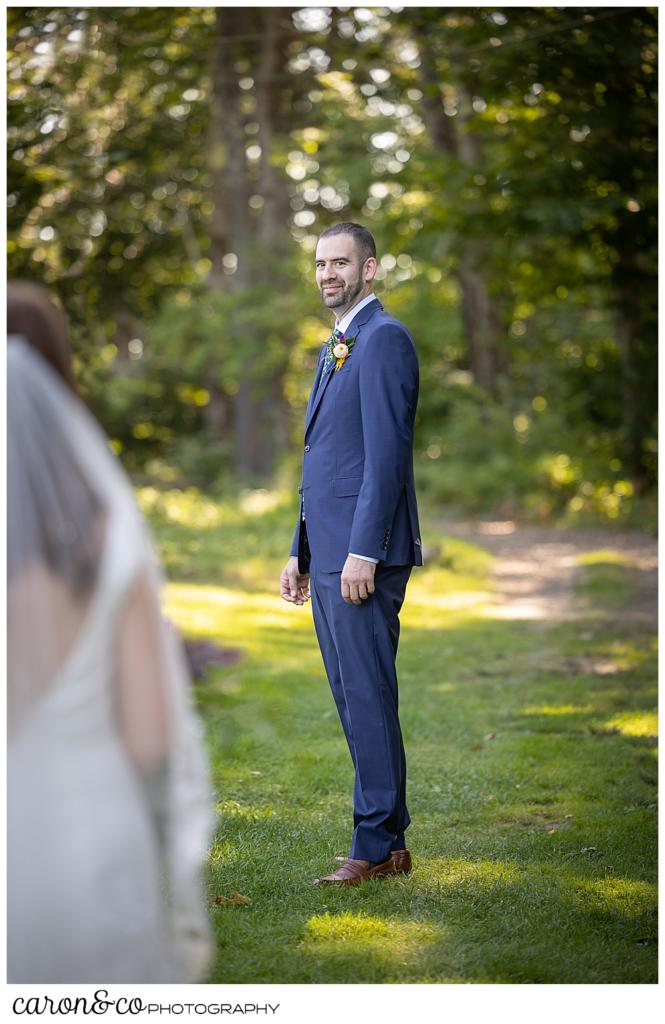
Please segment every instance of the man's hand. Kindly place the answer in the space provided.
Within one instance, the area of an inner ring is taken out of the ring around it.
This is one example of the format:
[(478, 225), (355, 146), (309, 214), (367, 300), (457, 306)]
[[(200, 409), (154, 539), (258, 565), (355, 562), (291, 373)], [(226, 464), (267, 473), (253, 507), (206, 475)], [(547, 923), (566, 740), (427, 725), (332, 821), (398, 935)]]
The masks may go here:
[(375, 592), (374, 578), (376, 567), (375, 563), (349, 555), (346, 560), (341, 577), (341, 594), (345, 602), (356, 605), (360, 605), (371, 594)]
[(297, 556), (291, 556), (280, 575), (280, 595), (286, 601), (301, 606), (310, 598), (309, 579), (309, 574), (300, 574), (298, 566), (298, 560)]

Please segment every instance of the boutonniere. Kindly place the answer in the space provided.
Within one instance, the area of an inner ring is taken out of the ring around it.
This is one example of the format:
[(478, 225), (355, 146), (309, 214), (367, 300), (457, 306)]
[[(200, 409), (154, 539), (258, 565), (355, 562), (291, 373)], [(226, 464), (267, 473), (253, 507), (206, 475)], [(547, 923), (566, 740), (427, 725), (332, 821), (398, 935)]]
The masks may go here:
[(355, 343), (356, 335), (346, 338), (342, 334), (335, 343), (332, 338), (328, 343), (329, 350), (336, 363), (334, 372), (338, 372), (342, 367), (349, 356), (352, 349)]

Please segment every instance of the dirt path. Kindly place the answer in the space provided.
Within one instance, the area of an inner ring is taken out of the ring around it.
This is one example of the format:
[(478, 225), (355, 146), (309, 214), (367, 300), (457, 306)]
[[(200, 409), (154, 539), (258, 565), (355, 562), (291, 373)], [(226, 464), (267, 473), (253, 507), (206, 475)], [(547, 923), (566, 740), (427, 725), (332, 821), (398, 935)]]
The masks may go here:
[(446, 521), (439, 524), (446, 533), (485, 547), (497, 558), (495, 570), (495, 590), (490, 599), (486, 614), (494, 618), (543, 620), (549, 623), (574, 619), (590, 610), (589, 602), (577, 591), (575, 586), (582, 571), (578, 559), (590, 552), (611, 552), (621, 557), (623, 566), (630, 572), (633, 595), (627, 607), (600, 610), (594, 607), (594, 614), (601, 614), (655, 628), (657, 624), (657, 540), (639, 532), (580, 527), (559, 528), (521, 525), (512, 522), (471, 520)]

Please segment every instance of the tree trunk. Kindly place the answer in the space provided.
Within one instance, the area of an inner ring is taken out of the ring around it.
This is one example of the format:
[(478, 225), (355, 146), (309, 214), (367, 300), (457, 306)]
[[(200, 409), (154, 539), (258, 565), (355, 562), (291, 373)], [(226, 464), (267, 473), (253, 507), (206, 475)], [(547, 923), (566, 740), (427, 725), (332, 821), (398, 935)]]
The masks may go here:
[[(467, 343), (470, 369), (475, 382), (493, 397), (497, 398), (499, 378), (507, 371), (508, 354), (502, 342), (504, 333), (498, 301), (492, 296), (488, 282), (488, 271), (491, 255), (488, 244), (483, 239), (461, 239), (462, 248), (458, 258), (458, 279), (461, 295), (462, 317)], [(453, 119), (445, 114), (441, 98), (440, 79), (426, 23), (417, 26), (415, 33), (421, 56), (420, 72), (423, 91), (423, 107), (428, 128), (435, 149), (445, 156), (470, 169), (481, 171), (483, 164), (482, 150), (478, 139), (465, 130), (471, 113), (470, 97), (463, 86), (455, 84), (458, 100), (458, 117), (462, 126), (461, 132)]]
[[(651, 307), (652, 296), (648, 294), (649, 282), (633, 267), (620, 260), (613, 272), (615, 303), (615, 327), (622, 368), (622, 406), (626, 456), (631, 479), (637, 493), (644, 492), (652, 482), (645, 461), (644, 441), (656, 433), (657, 395), (657, 340), (655, 326), (645, 322), (644, 312)], [(653, 295), (657, 292), (653, 282)]]
[[(213, 106), (210, 166), (213, 173), (214, 212), (212, 225), (211, 268), (207, 286), (230, 293), (237, 299), (226, 322), (237, 344), (242, 346), (238, 370), (238, 389), (233, 402), (235, 468), (240, 476), (249, 479), (267, 475), (273, 467), (282, 437), (280, 430), (281, 377), (274, 379), (274, 371), (262, 371), (265, 310), (257, 310), (254, 291), (262, 286), (278, 295), (280, 286), (285, 286), (282, 264), (290, 242), (286, 183), (280, 182), (274, 160), (275, 135), (282, 94), (280, 78), (286, 59), (288, 10), (272, 8), (216, 8), (216, 21), (213, 63)], [(257, 121), (259, 133), (251, 140), (260, 146), (261, 152), (256, 178), (247, 166), (245, 120)], [(223, 260), (229, 252), (237, 257), (237, 269), (231, 275)], [(252, 193), (261, 196), (263, 206), (257, 211), (250, 211), (249, 200)], [(253, 94), (239, 87), (242, 77), (254, 79)], [(248, 117), (253, 95), (256, 107)]]
[(483, 274), (483, 264), (487, 257), (487, 250), (483, 243), (474, 241), (466, 244), (460, 257), (458, 270), (462, 301), (462, 318), (466, 334), (471, 371), (475, 382), (493, 397), (497, 397), (498, 366), (499, 362), (497, 341), (500, 325), (496, 302), (490, 298)]

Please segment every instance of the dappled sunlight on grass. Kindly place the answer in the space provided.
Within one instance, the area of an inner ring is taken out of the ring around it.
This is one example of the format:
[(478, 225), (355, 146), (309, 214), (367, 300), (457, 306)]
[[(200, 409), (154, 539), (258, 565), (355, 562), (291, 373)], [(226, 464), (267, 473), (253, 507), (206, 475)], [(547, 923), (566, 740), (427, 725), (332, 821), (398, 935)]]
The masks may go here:
[(228, 864), (236, 859), (241, 855), (241, 851), (238, 845), (227, 840), (222, 840), (213, 842), (209, 855), (209, 860), (212, 865), (218, 862)]
[(526, 716), (537, 715), (558, 715), (578, 713), (587, 713), (593, 710), (592, 705), (581, 705), (564, 704), (560, 705), (544, 705), (536, 707), (530, 707), (523, 709), (522, 714)]
[[(457, 621), (468, 617), (470, 612), (491, 600), (492, 594), (488, 589), (490, 572), (493, 560), (492, 556), (481, 548), (456, 539), (445, 537), (443, 545), (442, 563), (413, 569), (407, 589), (407, 598), (402, 615), (405, 625), (413, 624), (421, 628), (449, 628)], [(441, 615), (441, 610), (446, 612), (445, 619)]]
[(195, 488), (166, 490), (144, 487), (137, 490), (137, 497), (149, 521), (170, 579), (193, 580), (243, 588), (244, 592), (253, 589), (273, 589), (277, 594), (279, 573), (287, 557), (297, 514), (296, 495), (286, 490), (269, 491), (262, 489), (237, 493), (216, 501)]
[(432, 598), (442, 599), (446, 596), (469, 594), (474, 597), (476, 592), (485, 593), (485, 587), (489, 582), (487, 577), (466, 576), (458, 577), (454, 573), (435, 567), (430, 568), (414, 567), (408, 585), (408, 594), (419, 603), (426, 603)]
[(428, 688), (430, 692), (444, 693), (448, 693), (456, 691), (459, 687), (459, 684), (453, 683), (445, 683), (441, 683), (431, 684)]
[[(400, 920), (389, 920), (361, 912), (333, 914), (327, 912), (309, 918), (306, 924), (305, 938), (301, 944), (302, 951), (328, 956), (337, 954), (365, 956), (369, 954), (385, 962), (396, 961), (402, 963), (424, 946), (428, 946), (444, 937), (446, 928), (431, 923)], [(373, 885), (386, 885), (381, 880)]]
[(428, 874), (432, 880), (448, 886), (462, 888), (467, 891), (478, 891), (489, 890), (497, 886), (518, 881), (522, 872), (513, 864), (498, 861), (461, 859), (427, 859), (426, 864)]
[[(255, 592), (249, 593), (220, 586), (174, 583), (166, 584), (166, 595), (177, 595), (182, 601), (203, 602), (226, 605), (234, 605), (246, 611), (250, 609), (263, 609), (271, 611), (277, 610), (285, 617), (292, 609), (275, 594), (264, 592)], [(295, 616), (292, 621), (297, 623)]]
[(615, 640), (611, 643), (609, 650), (613, 659), (623, 672), (637, 667), (657, 653), (658, 645), (658, 638), (656, 634), (652, 636), (642, 636), (636, 641)]
[(643, 711), (645, 712), (629, 712), (616, 715), (605, 723), (605, 728), (610, 731), (616, 731), (626, 736), (639, 737), (656, 737), (658, 733), (658, 724), (656, 712)]
[(217, 811), (237, 818), (242, 818), (253, 822), (276, 817), (277, 812), (273, 805), (267, 804), (262, 806), (252, 805), (244, 805), (234, 800), (225, 799), (216, 804)]
[(410, 589), (408, 589), (404, 606), (400, 616), (403, 631), (405, 635), (411, 630), (417, 629), (430, 632), (443, 633), (448, 633), (458, 628), (468, 626), (470, 620), (482, 618), (482, 603), (470, 605), (461, 602), (458, 606), (455, 602), (430, 600), (425, 597), (421, 600), (417, 599)]
[(495, 558), (486, 548), (450, 535), (444, 535), (440, 546), (441, 550), (441, 561), (445, 571), (456, 578), (465, 576), (481, 579), (487, 576), (491, 570)]
[[(543, 898), (550, 902), (554, 898), (572, 901), (578, 910), (618, 914), (628, 917), (648, 916), (657, 903), (657, 884), (612, 875), (600, 878), (581, 875), (570, 867), (555, 863), (539, 862), (517, 865), (498, 862), (442, 861), (429, 861), (425, 866), (430, 879), (438, 884), (440, 891), (461, 891), (468, 898), (493, 900), (502, 889), (511, 894), (511, 898), (526, 905)], [(593, 846), (584, 851), (591, 856), (597, 851)]]
[(428, 619), (440, 621), (439, 611), (463, 611), (467, 614), (471, 611), (475, 610), (479, 611), (491, 602), (493, 596), (487, 591), (465, 591), (461, 590), (445, 594), (422, 594), (419, 599), (417, 594), (409, 593), (409, 600), (413, 607), (410, 615), (411, 619), (417, 614), (418, 625), (425, 625)]
[(658, 893), (657, 886), (646, 882), (622, 878), (609, 877), (600, 879), (577, 879), (575, 887), (576, 899), (581, 908), (605, 912), (618, 913), (626, 917), (636, 917), (649, 912), (656, 902)]
[[(245, 606), (249, 600), (249, 595), (240, 594), (236, 591), (217, 586), (170, 583), (165, 586), (165, 594), (168, 600), (178, 600), (182, 603), (188, 602), (232, 606)], [(251, 595), (253, 600), (255, 595)]]
[(219, 586), (172, 583), (165, 586), (163, 594), (165, 612), (187, 633), (213, 638), (224, 638), (236, 645), (258, 647), (261, 642), (261, 631), (269, 627), (309, 635), (312, 629), (311, 616), (307, 610), (294, 608), (281, 600), (279, 596), (261, 592), (248, 593)]
[(585, 552), (576, 556), (576, 561), (578, 565), (590, 566), (600, 564), (606, 564), (629, 565), (632, 560), (624, 553), (614, 549), (601, 549), (599, 550)]
[(644, 567), (639, 561), (621, 552), (609, 549), (587, 552), (578, 556), (576, 560), (580, 568), (580, 577), (577, 590), (596, 605), (596, 611), (603, 609), (618, 609), (630, 602), (638, 579), (640, 568)]

